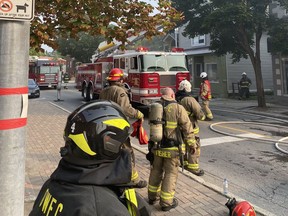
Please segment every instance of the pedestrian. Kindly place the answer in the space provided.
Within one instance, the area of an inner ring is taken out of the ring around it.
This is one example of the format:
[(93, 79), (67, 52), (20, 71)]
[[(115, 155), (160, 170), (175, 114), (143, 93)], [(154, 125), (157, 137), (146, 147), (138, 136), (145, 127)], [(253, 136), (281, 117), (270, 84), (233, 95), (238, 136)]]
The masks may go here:
[(192, 124), (195, 138), (196, 140), (196, 150), (192, 155), (189, 150), (188, 152), (186, 149), (185, 155), (187, 155), (184, 160), (185, 169), (186, 169), (190, 172), (198, 176), (200, 176), (204, 175), (204, 170), (200, 168), (199, 164), (200, 152), (200, 140), (199, 133), (200, 129), (199, 127), (198, 120), (205, 120), (205, 115), (203, 111), (202, 110), (201, 106), (192, 95), (192, 87), (191, 83), (187, 80), (184, 80), (180, 82), (178, 91), (176, 93), (176, 98), (177, 102), (181, 104), (186, 110)]
[(202, 78), (202, 81), (200, 87), (200, 97), (202, 101), (202, 107), (206, 117), (206, 121), (207, 119), (208, 121), (213, 119), (213, 115), (209, 107), (209, 104), (212, 97), (211, 92), (211, 87), (209, 79), (208, 81), (208, 76), (206, 72), (202, 72), (200, 75), (200, 78)]
[(242, 100), (244, 97), (249, 98), (250, 94), (250, 90), (249, 89), (252, 83), (250, 79), (248, 77), (245, 71), (244, 73), (243, 71), (242, 76), (242, 77), (239, 82), (239, 100)]
[[(129, 118), (139, 119), (139, 120), (143, 122), (144, 120), (144, 116), (142, 112), (132, 107), (132, 106), (129, 99), (127, 90), (125, 88), (123, 82), (123, 78), (124, 74), (122, 70), (118, 68), (115, 68), (110, 71), (108, 78), (107, 76), (108, 86), (101, 91), (99, 97), (101, 99), (109, 100), (114, 102), (121, 106), (125, 115)], [(139, 187), (146, 187), (148, 183), (144, 180), (140, 180), (138, 172), (136, 169), (135, 162), (135, 156), (131, 143), (130, 139), (129, 137), (126, 141), (124, 146), (130, 150), (132, 157), (133, 167), (132, 174), (131, 178), (133, 182), (137, 183)]]
[(148, 188), (148, 194), (149, 204), (153, 205), (160, 196), (160, 204), (162, 211), (168, 211), (178, 205), (178, 200), (174, 197), (176, 188), (176, 184), (178, 176), (179, 158), (182, 152), (182, 143), (188, 144), (190, 152), (194, 152), (196, 147), (196, 141), (193, 132), (193, 128), (186, 111), (183, 106), (176, 102), (174, 91), (170, 88), (164, 88), (162, 92), (161, 102), (163, 106), (163, 119), (165, 123), (163, 126), (163, 137), (159, 146), (154, 146), (152, 151), (154, 155), (150, 172)]
[(129, 136), (130, 123), (122, 111), (121, 107), (115, 103), (110, 101), (98, 100), (98, 101), (87, 103), (78, 108), (68, 116), (66, 125), (64, 131), (65, 146), (60, 149), (61, 159), (56, 169), (42, 187), (34, 203), (30, 216), (59, 215), (63, 216), (82, 215), (100, 216), (120, 215), (124, 216), (135, 215), (150, 215), (149, 205), (136, 192), (134, 188), (135, 184), (131, 183), (132, 161), (130, 152), (126, 149), (122, 148), (125, 141)]

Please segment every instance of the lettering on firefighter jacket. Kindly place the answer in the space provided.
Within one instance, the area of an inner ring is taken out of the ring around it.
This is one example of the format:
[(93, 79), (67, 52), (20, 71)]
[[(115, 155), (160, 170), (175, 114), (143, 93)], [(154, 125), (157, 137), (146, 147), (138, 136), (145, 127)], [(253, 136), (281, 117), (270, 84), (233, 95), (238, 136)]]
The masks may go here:
[(39, 208), (41, 208), (41, 210), (46, 216), (50, 216), (51, 215), (56, 216), (60, 215), (63, 210), (64, 206), (61, 202), (58, 202), (56, 198), (52, 196), (52, 195), (49, 191), (49, 189), (47, 189), (43, 196), (41, 201), (39, 205)]

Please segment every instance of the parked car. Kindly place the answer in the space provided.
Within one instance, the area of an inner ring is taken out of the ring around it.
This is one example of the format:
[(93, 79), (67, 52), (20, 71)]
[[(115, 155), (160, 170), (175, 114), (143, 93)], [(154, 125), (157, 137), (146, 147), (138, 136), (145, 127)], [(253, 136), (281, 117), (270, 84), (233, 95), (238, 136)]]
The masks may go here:
[(38, 85), (35, 81), (36, 80), (30, 79), (28, 79), (28, 89), (29, 87), (28, 97), (30, 98), (34, 97), (34, 98), (38, 97), (36, 98), (40, 97), (40, 89)]

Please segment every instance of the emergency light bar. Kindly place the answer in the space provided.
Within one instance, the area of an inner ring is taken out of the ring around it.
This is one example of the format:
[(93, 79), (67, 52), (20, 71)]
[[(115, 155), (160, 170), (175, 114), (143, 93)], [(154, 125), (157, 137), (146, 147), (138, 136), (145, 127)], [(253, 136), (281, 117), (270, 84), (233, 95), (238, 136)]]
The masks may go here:
[(174, 49), (173, 47), (171, 51), (174, 52), (184, 52), (184, 48), (178, 48), (174, 47)]
[(41, 65), (43, 66), (58, 66), (58, 63), (45, 63), (43, 64)]
[(136, 51), (141, 52), (147, 52), (148, 50), (148, 48), (147, 47), (143, 47), (141, 46), (137, 48)]

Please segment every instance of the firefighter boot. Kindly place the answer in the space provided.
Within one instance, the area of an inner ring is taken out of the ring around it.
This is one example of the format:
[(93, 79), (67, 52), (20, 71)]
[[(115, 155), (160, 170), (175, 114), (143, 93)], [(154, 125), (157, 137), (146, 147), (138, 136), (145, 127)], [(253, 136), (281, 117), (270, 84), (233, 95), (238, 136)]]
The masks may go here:
[(143, 180), (139, 180), (136, 184), (136, 188), (143, 188), (147, 186), (147, 181)]
[(172, 208), (176, 208), (178, 205), (178, 200), (175, 198), (173, 198), (173, 201), (171, 205), (166, 206), (162, 206), (161, 209), (163, 211), (168, 211), (172, 209)]
[(198, 176), (203, 176), (204, 174), (204, 170), (202, 169), (195, 170), (187, 168), (187, 172), (188, 171)]

